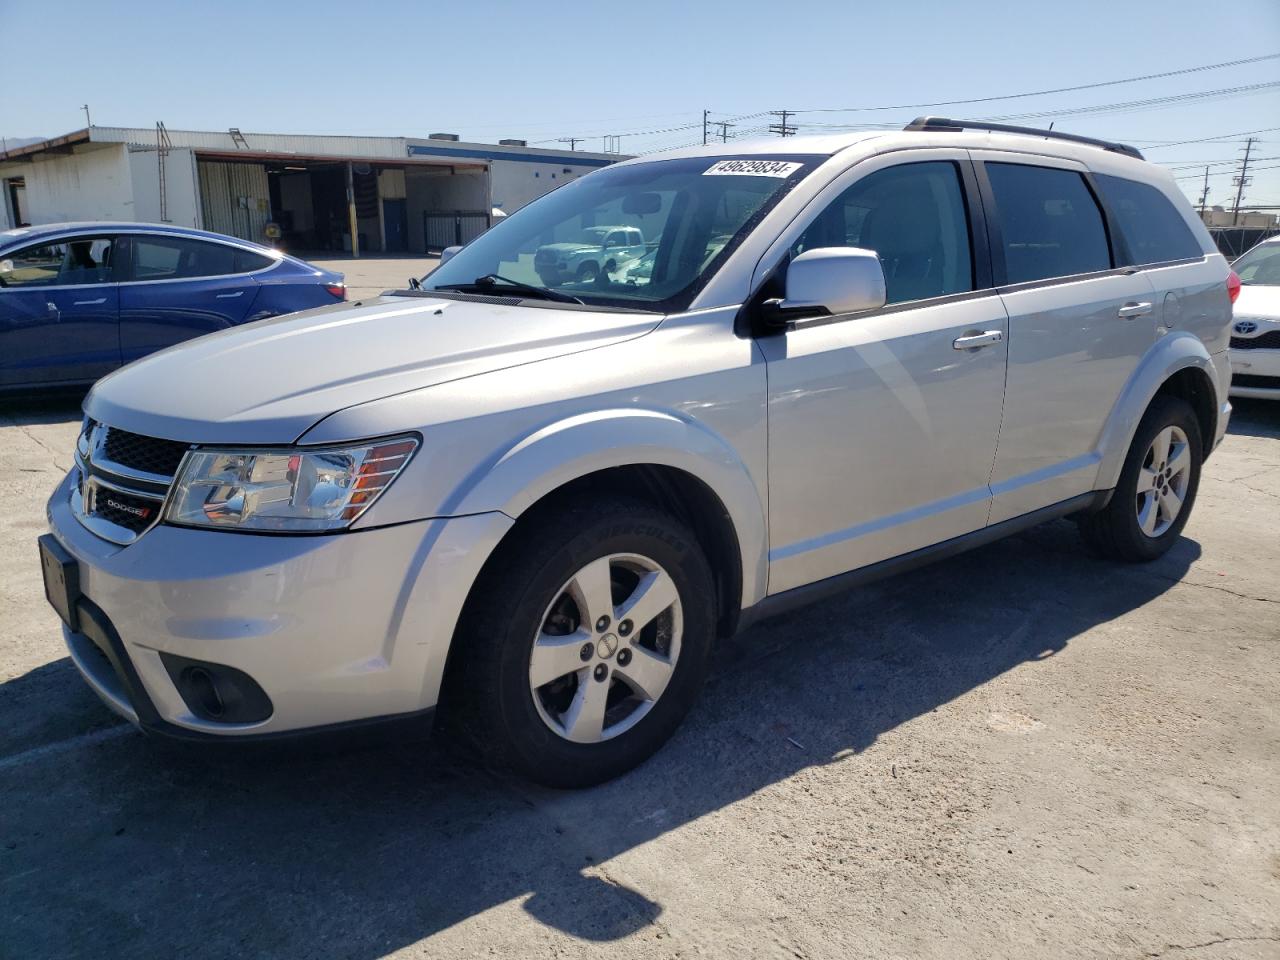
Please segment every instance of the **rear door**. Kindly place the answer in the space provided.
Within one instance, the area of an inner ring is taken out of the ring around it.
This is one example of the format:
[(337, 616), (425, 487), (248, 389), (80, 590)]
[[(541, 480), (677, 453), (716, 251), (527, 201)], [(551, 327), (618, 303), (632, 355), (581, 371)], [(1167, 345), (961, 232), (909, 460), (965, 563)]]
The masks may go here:
[(39, 242), (0, 256), (0, 386), (15, 386), (90, 382), (113, 370), (120, 362), (118, 331), (118, 293), (115, 278), (116, 245), (111, 234), (88, 234)]
[(1156, 299), (1150, 280), (1128, 263), (1118, 237), (1113, 238), (1093, 181), (1084, 166), (1073, 161), (987, 151), (973, 151), (988, 215), (994, 273), (1009, 317), (1008, 370), (1003, 417), (991, 482), (993, 499), (990, 523), (996, 523), (1071, 499), (1093, 489), (1101, 457), (1100, 444), (1102, 430), (1122, 390), (1156, 337)]
[(188, 237), (159, 234), (136, 234), (129, 236), (131, 273), (120, 289), (120, 349), (126, 363), (167, 346), (241, 323), (247, 318), (260, 287), (250, 274), (272, 261), (267, 258), (231, 244)]

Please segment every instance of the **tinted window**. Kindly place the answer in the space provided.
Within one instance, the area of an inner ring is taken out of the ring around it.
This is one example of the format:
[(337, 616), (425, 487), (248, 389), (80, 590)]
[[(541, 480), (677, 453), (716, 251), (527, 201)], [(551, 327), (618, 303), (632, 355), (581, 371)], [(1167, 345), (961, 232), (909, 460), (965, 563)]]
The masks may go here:
[(235, 273), (258, 271), (272, 265), (278, 261), (274, 258), (242, 249), (236, 249), (235, 254)]
[(1073, 171), (1013, 164), (987, 163), (986, 168), (995, 198), (1003, 240), (1007, 282), (1016, 283), (1107, 270), (1113, 265), (1102, 215), (1082, 175)]
[(1191, 230), (1168, 198), (1156, 188), (1144, 183), (1107, 175), (1095, 175), (1095, 180), (1137, 265), (1203, 257), (1203, 251)]
[(58, 242), (35, 245), (12, 253), (0, 255), (0, 285), (12, 287), (97, 284), (111, 281), (111, 256), (113, 245), (109, 238), (78, 238)]
[(927, 162), (892, 167), (875, 172), (854, 184), (815, 219), (792, 248), (793, 255), (819, 247), (848, 246), (874, 250), (884, 265), (888, 303), (922, 299), (973, 290), (973, 275), (968, 223), (959, 173), (951, 162)]
[(232, 274), (237, 272), (236, 259), (237, 249), (230, 246), (185, 238), (134, 237), (134, 280), (150, 280), (192, 278)]

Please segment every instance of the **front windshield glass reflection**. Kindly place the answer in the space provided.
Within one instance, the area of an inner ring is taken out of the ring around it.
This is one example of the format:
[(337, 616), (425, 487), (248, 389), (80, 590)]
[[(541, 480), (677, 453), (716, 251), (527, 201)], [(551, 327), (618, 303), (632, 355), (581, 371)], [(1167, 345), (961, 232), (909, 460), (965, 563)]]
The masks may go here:
[(472, 289), (480, 278), (502, 278), (476, 290), (500, 294), (504, 281), (547, 288), (591, 304), (671, 311), (685, 308), (728, 255), (774, 204), (817, 165), (821, 158), (810, 156), (748, 156), (658, 160), (604, 169), (553, 191), (504, 219), (423, 280), (424, 289)]

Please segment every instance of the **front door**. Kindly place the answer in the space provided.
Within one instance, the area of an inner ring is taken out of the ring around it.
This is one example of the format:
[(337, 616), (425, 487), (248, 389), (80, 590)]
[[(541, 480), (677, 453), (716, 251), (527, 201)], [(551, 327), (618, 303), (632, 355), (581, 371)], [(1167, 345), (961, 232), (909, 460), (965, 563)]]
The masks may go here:
[(38, 243), (0, 256), (0, 387), (92, 382), (120, 365), (118, 326), (118, 288), (115, 282), (112, 237), (91, 235)]
[(1093, 490), (1101, 458), (1100, 442), (1105, 425), (1125, 385), (1156, 338), (1157, 309), (1149, 276), (1119, 265), (1125, 260), (1112, 246), (1104, 215), (1083, 167), (1073, 162), (985, 152), (976, 153), (989, 185), (993, 267), (1009, 317), (1009, 364), (1004, 417), (992, 478), (992, 524), (1071, 499)]
[(964, 151), (928, 151), (945, 159), (907, 163), (884, 158), (866, 162), (869, 171), (822, 209), (793, 244), (791, 254), (818, 247), (853, 246), (876, 250), (885, 269), (888, 305), (872, 314), (825, 319), (759, 340), (768, 365), (770, 594), (907, 553), (984, 527), (990, 506), (989, 478), (999, 430), (1005, 373), (1007, 319), (1002, 303), (989, 284), (984, 246), (975, 252), (976, 201), (972, 170)]
[(403, 252), (407, 250), (407, 201), (403, 199), (382, 199), (383, 219), (385, 234), (385, 252)]

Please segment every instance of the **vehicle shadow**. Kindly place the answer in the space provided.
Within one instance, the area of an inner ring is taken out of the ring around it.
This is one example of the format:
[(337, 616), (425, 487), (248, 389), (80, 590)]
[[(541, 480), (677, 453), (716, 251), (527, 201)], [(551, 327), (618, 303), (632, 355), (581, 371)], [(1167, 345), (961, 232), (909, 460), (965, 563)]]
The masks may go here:
[(1280, 439), (1280, 401), (1248, 398), (1232, 398), (1233, 409), (1227, 433), (1254, 437)]
[(0, 837), (3, 841), (8, 947), (16, 955), (170, 957), (382, 956), (512, 900), (546, 926), (595, 942), (613, 941), (658, 922), (665, 906), (609, 873), (609, 860), (817, 765), (868, 762), (861, 754), (884, 734), (1014, 669), (1035, 669), (1090, 629), (1144, 605), (1176, 583), (1201, 554), (1198, 543), (1184, 539), (1161, 561), (1139, 568), (1094, 561), (1080, 548), (1072, 523), (1059, 521), (920, 571), (844, 595), (756, 627), (722, 646), (716, 670), (693, 714), (668, 746), (640, 769), (600, 788), (570, 793), (542, 789), (476, 767), (444, 739), (339, 755), (271, 755), (164, 749), (123, 727), (112, 727), (64, 660), (0, 685), (0, 781)]

